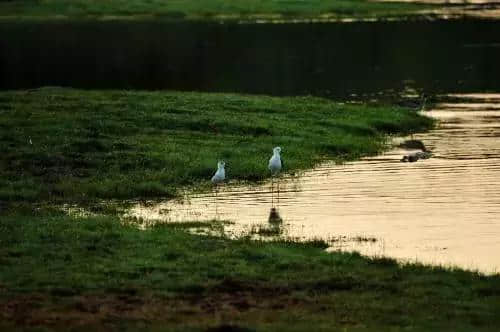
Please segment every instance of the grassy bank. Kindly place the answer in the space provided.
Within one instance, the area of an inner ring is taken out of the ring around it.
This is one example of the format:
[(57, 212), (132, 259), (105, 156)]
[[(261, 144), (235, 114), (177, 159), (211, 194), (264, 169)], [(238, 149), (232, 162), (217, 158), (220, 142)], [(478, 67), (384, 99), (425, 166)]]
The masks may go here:
[(500, 324), (500, 276), (487, 277), (470, 272), (412, 265), (401, 266), (389, 259), (367, 259), (356, 254), (326, 253), (322, 241), (301, 244), (279, 241), (269, 243), (192, 235), (186, 231), (186, 225), (164, 225), (142, 230), (120, 222), (111, 209), (96, 217), (71, 217), (31, 202), (81, 202), (103, 198), (139, 198), (175, 195), (179, 187), (193, 185), (203, 188), (214, 171), (218, 159), (226, 160), (228, 176), (233, 179), (258, 180), (268, 177), (267, 162), (273, 146), (282, 145), (285, 170), (291, 172), (309, 167), (326, 158), (346, 160), (382, 151), (388, 134), (401, 134), (430, 128), (432, 121), (410, 110), (387, 106), (347, 105), (313, 97), (280, 98), (245, 95), (168, 92), (91, 91), (55, 88), (45, 88), (28, 91), (0, 92), (0, 290), (0, 329), (109, 330), (151, 330), (276, 331), (335, 330), (494, 331)]
[(88, 91), (54, 88), (46, 88), (32, 91), (0, 92), (0, 174), (0, 201), (83, 201), (104, 198), (141, 198), (176, 195), (179, 186), (193, 185), (202, 186), (207, 185), (219, 159), (225, 159), (228, 179), (249, 180), (261, 180), (268, 176), (267, 162), (275, 145), (283, 147), (284, 170), (288, 172), (308, 168), (326, 158), (346, 160), (377, 153), (384, 149), (387, 134), (402, 134), (429, 128), (432, 124), (430, 119), (417, 115), (414, 111), (395, 107), (377, 107), (358, 105), (346, 105), (318, 98), (308, 97), (281, 98), (243, 95), (166, 92)]
[(368, 17), (401, 16), (415, 15), (419, 10), (436, 7), (431, 5), (400, 3), (380, 3), (364, 0), (342, 0), (274, 1), (250, 0), (241, 1), (211, 0), (179, 0), (175, 1), (117, 0), (98, 1), (92, 0), (40, 0), (36, 1), (16, 0), (0, 2), (0, 17), (5, 18), (48, 19), (61, 19), (66, 18), (79, 19), (92, 18), (115, 19), (125, 18), (174, 19), (203, 20), (211, 19), (278, 18), (302, 18), (337, 17)]
[(16, 329), (22, 326), (43, 327), (62, 330), (77, 327), (81, 330), (205, 330), (210, 327), (229, 325), (261, 331), (271, 330), (275, 331), (336, 330), (407, 331), (495, 331), (500, 325), (500, 276), (487, 277), (468, 272), (412, 265), (400, 266), (390, 259), (367, 259), (355, 254), (326, 254), (319, 243), (296, 244), (283, 242), (265, 243), (191, 235), (183, 231), (182, 226), (160, 226), (144, 231), (121, 225), (115, 217), (73, 219), (64, 215), (37, 212), (33, 214), (26, 212), (13, 215), (6, 214), (0, 220), (0, 313), (0, 327)]

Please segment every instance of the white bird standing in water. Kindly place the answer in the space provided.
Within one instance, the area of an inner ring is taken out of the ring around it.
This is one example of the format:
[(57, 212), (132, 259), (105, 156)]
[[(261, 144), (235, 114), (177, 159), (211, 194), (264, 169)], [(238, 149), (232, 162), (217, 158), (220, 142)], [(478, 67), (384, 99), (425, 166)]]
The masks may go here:
[(217, 165), (218, 168), (216, 172), (212, 178), (211, 177), (211, 182), (216, 185), (224, 181), (225, 179), (225, 162), (221, 161), (219, 161)]
[(211, 182), (216, 186), (215, 191), (215, 196), (216, 216), (218, 211), (217, 208), (217, 197), (218, 185), (224, 181), (225, 179), (225, 162), (223, 161), (219, 161), (217, 165), (218, 168), (216, 172), (211, 179)]
[(273, 175), (277, 175), (281, 170), (282, 165), (280, 156), (281, 148), (276, 146), (273, 150), (273, 156), (270, 158), (269, 162), (268, 167), (272, 174)]
[[(270, 158), (268, 166), (269, 170), (270, 170), (273, 177), (279, 174), (281, 170), (282, 166), (281, 158), (280, 156), (281, 148), (276, 146), (273, 150), (273, 156)], [(273, 194), (274, 180), (272, 180), (272, 205), (273, 203)], [(278, 200), (279, 198), (279, 181), (278, 183)]]

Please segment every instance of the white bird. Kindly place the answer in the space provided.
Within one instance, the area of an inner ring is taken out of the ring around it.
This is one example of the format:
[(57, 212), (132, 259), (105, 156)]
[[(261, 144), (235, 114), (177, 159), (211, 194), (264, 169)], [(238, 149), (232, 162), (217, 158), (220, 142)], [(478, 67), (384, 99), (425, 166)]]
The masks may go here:
[(218, 167), (217, 171), (211, 179), (212, 183), (217, 184), (223, 182), (225, 179), (225, 162), (221, 161), (219, 161), (217, 165)]
[(281, 148), (276, 146), (273, 150), (273, 156), (270, 158), (269, 162), (268, 167), (272, 174), (273, 175), (277, 175), (281, 170), (282, 165), (280, 156)]
[[(273, 150), (273, 156), (270, 158), (268, 166), (269, 170), (270, 170), (273, 177), (272, 184), (271, 192), (272, 196), (272, 204), (274, 207), (274, 195), (273, 197), (274, 189), (274, 176), (278, 175), (281, 170), (282, 166), (281, 158), (280, 156), (281, 148), (276, 146)], [(278, 183), (278, 205), (279, 203), (279, 181)]]
[(219, 161), (217, 165), (218, 167), (217, 171), (211, 179), (211, 182), (216, 186), (215, 191), (215, 206), (216, 212), (215, 210), (216, 216), (216, 220), (217, 218), (218, 213), (217, 202), (217, 197), (218, 185), (224, 181), (225, 179), (225, 162), (221, 161)]

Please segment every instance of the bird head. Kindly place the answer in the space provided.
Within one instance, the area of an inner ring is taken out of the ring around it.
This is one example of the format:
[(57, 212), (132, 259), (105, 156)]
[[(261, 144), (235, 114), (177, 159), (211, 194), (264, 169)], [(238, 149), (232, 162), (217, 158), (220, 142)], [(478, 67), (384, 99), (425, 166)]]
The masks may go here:
[(281, 150), (281, 147), (276, 147), (273, 149), (273, 153), (276, 154), (280, 154)]
[(222, 168), (226, 167), (225, 166), (225, 162), (223, 161), (219, 161), (217, 165), (219, 169)]

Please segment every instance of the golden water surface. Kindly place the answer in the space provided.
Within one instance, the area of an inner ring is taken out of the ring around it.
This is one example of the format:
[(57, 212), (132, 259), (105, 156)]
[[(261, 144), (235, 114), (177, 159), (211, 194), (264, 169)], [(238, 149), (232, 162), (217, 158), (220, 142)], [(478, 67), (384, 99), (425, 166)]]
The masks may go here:
[[(202, 221), (217, 219), (234, 221), (233, 225), (225, 226), (229, 234), (240, 234), (269, 226), (268, 219), (272, 201), (276, 204), (283, 221), (279, 226), (284, 235), (301, 239), (334, 239), (331, 250), (355, 250), (367, 255), (383, 255), (403, 260), (463, 267), (489, 273), (500, 272), (500, 94), (448, 95), (449, 102), (439, 104), (424, 113), (441, 121), (437, 129), (414, 137), (423, 141), (433, 154), (433, 158), (412, 163), (400, 162), (402, 155), (410, 151), (398, 148), (381, 155), (342, 165), (327, 163), (297, 176), (283, 176), (280, 181), (279, 204), (276, 191), (272, 196), (270, 182), (257, 186), (229, 185), (219, 192), (216, 201), (213, 193), (189, 196), (186, 200), (134, 206), (128, 214), (153, 222)], [(360, 241), (359, 238), (376, 238), (376, 241)], [(282, 154), (286, 159), (286, 146)]]

